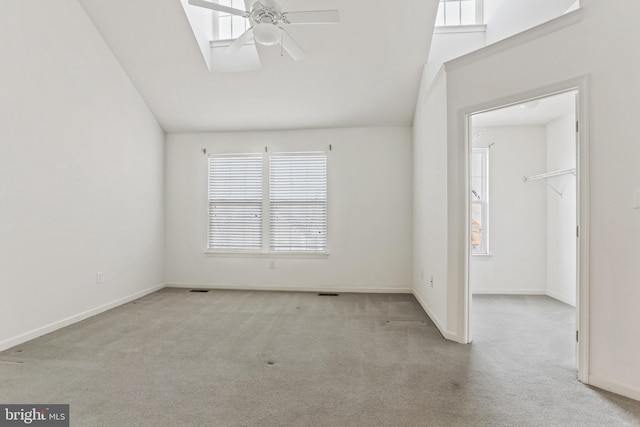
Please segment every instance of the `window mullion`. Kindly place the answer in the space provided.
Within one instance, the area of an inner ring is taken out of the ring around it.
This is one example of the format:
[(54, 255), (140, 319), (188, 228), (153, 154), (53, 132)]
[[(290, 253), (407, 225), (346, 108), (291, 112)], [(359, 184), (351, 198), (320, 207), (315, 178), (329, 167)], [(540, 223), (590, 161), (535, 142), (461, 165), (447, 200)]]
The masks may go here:
[(484, 15), (483, 0), (476, 0), (476, 24), (479, 25), (484, 24)]

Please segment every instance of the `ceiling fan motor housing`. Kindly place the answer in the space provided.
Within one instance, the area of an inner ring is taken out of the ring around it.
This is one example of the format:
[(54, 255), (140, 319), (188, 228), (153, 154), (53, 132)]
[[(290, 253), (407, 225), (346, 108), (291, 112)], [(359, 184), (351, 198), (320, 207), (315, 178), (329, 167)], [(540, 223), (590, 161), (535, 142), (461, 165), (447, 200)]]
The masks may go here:
[(252, 6), (251, 11), (249, 16), (254, 24), (273, 24), (275, 25), (279, 23), (283, 20), (283, 15), (278, 9), (275, 3), (271, 6), (272, 5), (266, 6), (260, 1), (256, 1)]

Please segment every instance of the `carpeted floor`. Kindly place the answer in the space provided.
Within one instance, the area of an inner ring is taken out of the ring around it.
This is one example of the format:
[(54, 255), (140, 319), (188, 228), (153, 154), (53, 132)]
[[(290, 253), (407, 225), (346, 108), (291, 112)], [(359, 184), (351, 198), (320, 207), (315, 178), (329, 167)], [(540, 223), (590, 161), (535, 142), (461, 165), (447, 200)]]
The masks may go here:
[(577, 383), (573, 351), (574, 309), (546, 297), (474, 297), (474, 344), (461, 345), (445, 341), (411, 295), (345, 294), (324, 297), (311, 293), (216, 291), (193, 293), (179, 289), (165, 289), (141, 299), (4, 352), (0, 353), (0, 403), (70, 403), (72, 426), (524, 426), (640, 426), (640, 403)]

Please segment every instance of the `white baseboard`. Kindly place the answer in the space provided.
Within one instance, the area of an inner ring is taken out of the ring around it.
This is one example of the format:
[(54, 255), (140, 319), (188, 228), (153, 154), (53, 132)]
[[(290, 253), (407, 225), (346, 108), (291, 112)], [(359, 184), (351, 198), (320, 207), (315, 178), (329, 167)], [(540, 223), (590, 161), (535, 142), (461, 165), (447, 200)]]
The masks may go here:
[(160, 284), (118, 299), (91, 309), (49, 324), (8, 339), (4, 340), (0, 342), (0, 352), (44, 335), (65, 327), (83, 320), (114, 308), (132, 301), (159, 290), (165, 287), (165, 284)]
[(413, 291), (414, 296), (421, 306), (427, 315), (432, 321), (445, 339), (452, 341), (459, 342), (458, 335), (447, 331), (436, 315), (432, 312), (428, 306), (417, 292)]
[(573, 307), (576, 307), (576, 302), (574, 301), (570, 301), (569, 299), (559, 295), (552, 292), (547, 292), (546, 295), (557, 300)]
[(391, 287), (387, 288), (352, 287), (342, 286), (335, 287), (319, 286), (283, 286), (261, 285), (216, 284), (174, 283), (167, 283), (165, 287), (202, 289), (221, 290), (281, 291), (302, 292), (321, 292), (344, 293), (384, 293), (413, 294), (412, 288)]
[(589, 384), (593, 386), (610, 392), (628, 397), (632, 399), (640, 401), (640, 388), (636, 386), (621, 383), (607, 380), (593, 375), (589, 375)]
[(487, 295), (547, 295), (547, 292), (545, 290), (513, 289), (486, 289), (482, 290), (472, 290), (472, 294)]

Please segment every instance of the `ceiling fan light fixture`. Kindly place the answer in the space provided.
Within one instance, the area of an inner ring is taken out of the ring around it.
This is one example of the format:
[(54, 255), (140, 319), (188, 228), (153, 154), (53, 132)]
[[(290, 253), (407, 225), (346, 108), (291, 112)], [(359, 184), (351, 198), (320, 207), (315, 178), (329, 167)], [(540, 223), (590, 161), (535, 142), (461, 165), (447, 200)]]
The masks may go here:
[(523, 103), (519, 105), (521, 109), (529, 110), (533, 109), (537, 107), (539, 103), (539, 101), (538, 99)]
[(259, 23), (253, 28), (253, 32), (254, 38), (256, 42), (262, 45), (269, 46), (276, 45), (279, 41), (279, 30), (277, 26), (273, 24), (269, 23)]

